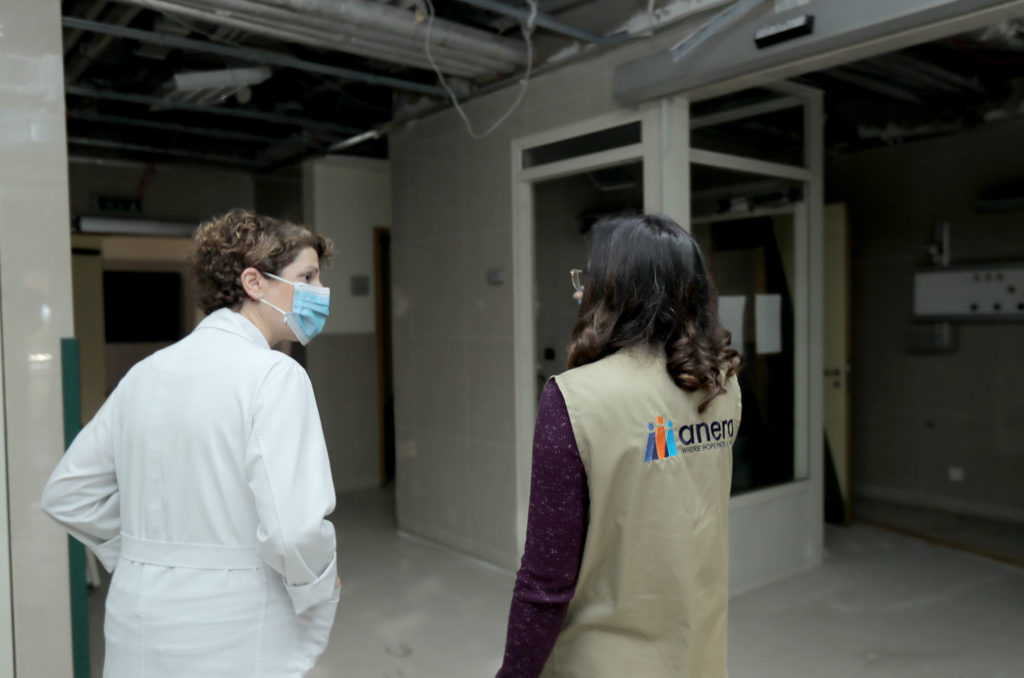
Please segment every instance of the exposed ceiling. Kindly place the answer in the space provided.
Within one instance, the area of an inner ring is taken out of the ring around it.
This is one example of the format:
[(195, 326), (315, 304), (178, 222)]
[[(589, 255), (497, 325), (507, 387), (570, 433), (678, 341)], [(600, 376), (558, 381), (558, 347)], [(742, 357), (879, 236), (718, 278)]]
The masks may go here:
[(830, 149), (844, 151), (959, 132), (988, 123), (1024, 115), (1024, 18), (991, 26), (987, 29), (948, 38), (807, 75), (798, 80), (826, 91), (826, 143)]
[[(361, 140), (346, 152), (374, 156), (386, 156), (386, 142), (373, 131), (392, 119), (396, 100), (424, 99), (436, 106), (449, 100), (436, 72), (460, 95), (488, 84), (522, 75), (530, 55), (535, 61), (577, 40), (600, 45), (617, 41), (626, 35), (609, 37), (561, 23), (556, 16), (592, 3), (588, 0), (539, 0), (535, 32), (528, 48), (520, 22), (530, 14), (526, 0), (505, 4), (492, 0), (67, 0), (63, 1), (65, 64), (69, 143), (71, 154), (189, 161), (269, 170), (321, 153), (355, 136)], [(617, 2), (617, 13), (604, 13), (605, 21), (614, 23), (635, 10), (633, 2)]]
[[(73, 155), (185, 162), (239, 167), (254, 171), (271, 171), (358, 139), (342, 152), (384, 158), (388, 148), (377, 132), (412, 100), (437, 107), (449, 101), (430, 60), (460, 95), (499, 82), (520, 79), (531, 56), (535, 65), (581, 45), (596, 47), (613, 44), (627, 37), (645, 34), (636, 16), (666, 17), (677, 7), (718, 9), (722, 0), (539, 0), (535, 31), (528, 47), (520, 22), (530, 14), (525, 0), (284, 0), (64, 0), (63, 9), (69, 152)], [(847, 151), (962, 130), (998, 119), (1024, 114), (1024, 24), (1022, 20), (803, 76), (799, 81), (826, 90), (828, 148)], [(738, 144), (748, 135), (762, 142), (774, 136), (783, 147), (792, 124), (784, 112), (730, 128)]]

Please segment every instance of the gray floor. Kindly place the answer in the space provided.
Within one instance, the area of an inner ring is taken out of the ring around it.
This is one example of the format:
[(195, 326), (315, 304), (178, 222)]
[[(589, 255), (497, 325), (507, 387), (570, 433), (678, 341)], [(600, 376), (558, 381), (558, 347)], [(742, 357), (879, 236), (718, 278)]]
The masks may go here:
[(818, 678), (849, 678), (867, 676), (874, 678), (1020, 678), (1024, 670), (1024, 569), (862, 524), (827, 530), (827, 554), (823, 566), (732, 600), (730, 615), (730, 674), (735, 678), (768, 678), (802, 676)]
[[(1024, 675), (1024, 569), (997, 562), (858, 523), (848, 528), (828, 528), (826, 562), (817, 568), (733, 599), (730, 612), (730, 675), (734, 678), (961, 678), (1018, 678)], [(383, 490), (340, 496), (337, 517), (343, 591), (331, 644), (311, 678), (478, 678), (493, 675), (500, 662), (513, 575), (468, 557), (396, 533), (391, 495)]]
[(856, 519), (880, 526), (903, 531), (909, 534), (959, 548), (1024, 567), (1024, 525), (1008, 522), (957, 514), (931, 509), (907, 506), (874, 500), (857, 500), (854, 504), (854, 515)]

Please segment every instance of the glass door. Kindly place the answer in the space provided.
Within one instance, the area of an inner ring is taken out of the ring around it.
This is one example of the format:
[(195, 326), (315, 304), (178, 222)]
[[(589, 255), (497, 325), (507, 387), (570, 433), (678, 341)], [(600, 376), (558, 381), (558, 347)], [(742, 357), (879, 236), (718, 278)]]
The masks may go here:
[(531, 446), (538, 394), (549, 376), (565, 370), (569, 337), (578, 311), (569, 288), (569, 269), (586, 267), (588, 229), (601, 216), (631, 210), (665, 212), (661, 199), (663, 189), (660, 170), (664, 152), (661, 104), (642, 107), (640, 111), (622, 111), (513, 141), (513, 244), (515, 341), (517, 506), (517, 534), (521, 548), (525, 534), (532, 452)]
[(821, 476), (822, 463), (821, 381), (810, 378), (821, 370), (820, 255), (822, 198), (821, 107), (820, 92), (786, 82), (690, 103), (689, 151), (690, 229), (706, 254), (718, 288), (720, 316), (744, 362), (739, 378), (743, 404), (742, 421), (734, 451), (731, 510), (731, 582), (733, 594), (820, 561), (823, 540)]

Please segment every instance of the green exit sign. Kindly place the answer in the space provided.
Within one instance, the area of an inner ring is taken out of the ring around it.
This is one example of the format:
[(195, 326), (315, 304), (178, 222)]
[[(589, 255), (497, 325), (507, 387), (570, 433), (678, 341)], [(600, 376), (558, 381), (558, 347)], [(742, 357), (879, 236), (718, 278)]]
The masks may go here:
[(133, 198), (106, 196), (96, 196), (97, 208), (99, 212), (111, 214), (130, 214), (134, 215), (142, 213), (141, 202), (140, 200)]

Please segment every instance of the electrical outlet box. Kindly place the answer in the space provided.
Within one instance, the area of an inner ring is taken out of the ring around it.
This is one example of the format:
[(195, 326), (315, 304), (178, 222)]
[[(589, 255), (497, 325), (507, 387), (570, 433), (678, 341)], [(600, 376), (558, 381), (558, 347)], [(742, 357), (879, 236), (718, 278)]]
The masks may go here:
[(917, 318), (935, 320), (1018, 322), (1024, 322), (1024, 262), (1000, 265), (929, 270), (916, 272), (914, 280), (914, 313)]

